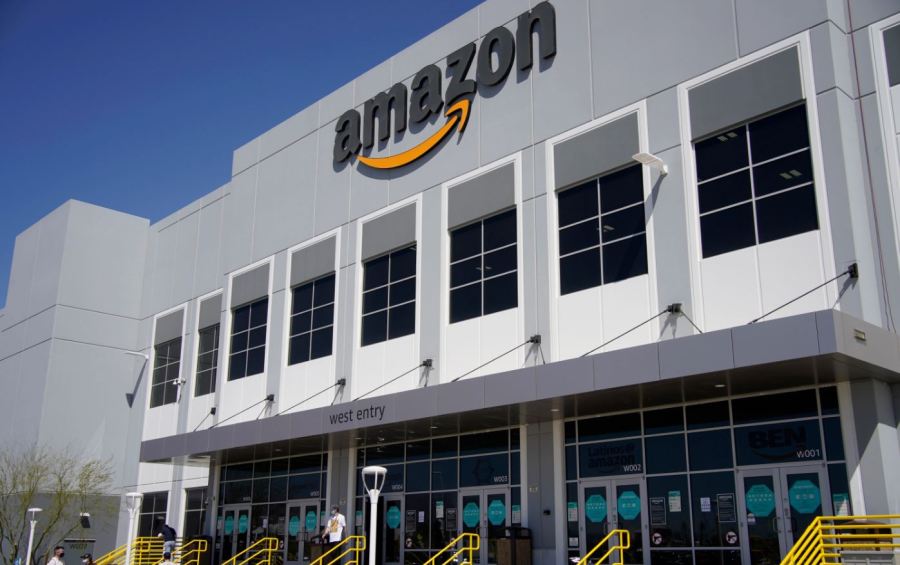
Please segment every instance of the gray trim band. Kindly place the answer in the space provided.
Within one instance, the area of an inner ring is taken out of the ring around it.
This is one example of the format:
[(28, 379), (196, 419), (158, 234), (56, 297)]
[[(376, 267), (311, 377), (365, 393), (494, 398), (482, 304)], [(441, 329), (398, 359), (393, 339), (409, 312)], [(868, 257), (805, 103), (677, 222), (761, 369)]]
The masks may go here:
[(411, 204), (390, 212), (366, 222), (362, 226), (362, 240), (361, 259), (365, 260), (398, 248), (416, 241), (416, 204)]
[(299, 285), (335, 271), (335, 263), (336, 237), (332, 237), (298, 250), (291, 255), (290, 288)]
[(635, 164), (631, 157), (639, 151), (639, 138), (637, 112), (585, 132), (554, 146), (554, 161), (555, 189), (560, 189), (602, 174), (627, 164)]
[(154, 345), (160, 344), (182, 336), (183, 325), (184, 309), (179, 310), (161, 317), (156, 320), (156, 324), (154, 336)]
[(797, 48), (794, 47), (753, 63), (689, 90), (691, 132), (692, 138), (696, 139), (803, 99), (803, 94)]
[(233, 308), (246, 304), (264, 296), (268, 295), (269, 281), (269, 264), (264, 264), (250, 271), (239, 275), (233, 278), (232, 283), (230, 301), (230, 307)]
[(514, 165), (510, 163), (449, 188), (448, 193), (448, 225), (450, 229), (515, 205), (515, 174)]
[(222, 307), (222, 295), (218, 294), (201, 302), (200, 307), (198, 323), (198, 329), (202, 329), (220, 323)]

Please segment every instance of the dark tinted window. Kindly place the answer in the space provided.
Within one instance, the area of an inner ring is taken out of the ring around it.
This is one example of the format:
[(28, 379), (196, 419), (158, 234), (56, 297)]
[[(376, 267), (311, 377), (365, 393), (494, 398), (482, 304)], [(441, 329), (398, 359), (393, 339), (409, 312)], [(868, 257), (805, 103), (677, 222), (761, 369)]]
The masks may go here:
[(722, 429), (704, 432), (696, 432), (688, 434), (688, 444), (690, 464), (690, 469), (694, 471), (699, 470), (709, 470), (727, 468), (731, 468), (733, 464), (731, 434), (729, 430)]
[(789, 152), (808, 148), (809, 142), (805, 105), (800, 105), (750, 123), (749, 127), (752, 158), (755, 163), (769, 160)]
[(579, 472), (581, 477), (608, 476), (643, 472), (643, 452), (641, 438), (595, 443), (583, 444), (579, 446)]
[(450, 322), (453, 323), (517, 307), (518, 303), (517, 278), (516, 211), (512, 209), (451, 231), (450, 298)]
[(150, 389), (150, 408), (177, 402), (179, 384), (180, 380), (180, 360), (182, 339), (180, 337), (154, 346), (154, 354), (153, 377)]
[(795, 421), (739, 427), (734, 428), (734, 440), (735, 452), (738, 465), (746, 465), (777, 464), (796, 461), (815, 461), (823, 459), (822, 446), (818, 419)]
[(695, 143), (701, 235), (703, 256), (709, 257), (818, 229), (818, 222), (811, 155), (809, 147), (805, 105), (798, 105)]
[(728, 426), (730, 424), (729, 407), (727, 401), (718, 402), (703, 404), (687, 405), (686, 410), (688, 429), (700, 429), (704, 428)]
[(578, 424), (579, 442), (590, 441), (640, 435), (641, 431), (640, 413), (629, 413), (617, 415), (579, 420)]
[(392, 252), (384, 256), (368, 260), (364, 264), (363, 309), (361, 335), (361, 345), (365, 346), (415, 333), (416, 246), (412, 245)]
[(564, 294), (622, 280), (647, 273), (646, 230), (642, 171), (639, 165), (608, 174), (578, 186), (558, 193), (559, 248), (560, 258), (560, 292)]
[(508, 433), (505, 429), (500, 431), (490, 432), (475, 434), (469, 434), (460, 436), (460, 456), (501, 451), (506, 451), (509, 449), (508, 438)]
[(428, 462), (422, 462), (418, 463), (408, 463), (406, 466), (406, 486), (405, 490), (409, 492), (426, 491), (430, 489), (430, 466)]
[(480, 486), (509, 484), (509, 460), (508, 453), (495, 454), (461, 458), (459, 460), (459, 487)]
[(702, 181), (723, 175), (748, 166), (748, 159), (746, 126), (741, 126), (719, 134), (694, 144), (697, 166), (697, 175), (698, 181)]
[(829, 460), (841, 460), (845, 458), (841, 428), (840, 418), (826, 418), (822, 420), (825, 442), (826, 455)]
[(684, 421), (682, 407), (677, 407), (643, 412), (644, 426), (644, 432), (647, 434), (654, 434), (679, 431), (684, 430)]
[[(647, 482), (649, 509), (651, 520), (651, 536), (656, 533), (660, 534), (660, 542), (657, 546), (666, 547), (691, 547), (690, 510), (687, 504), (688, 485), (686, 475), (677, 476), (655, 477), (648, 477)], [(670, 497), (674, 499), (681, 498), (680, 504), (669, 504)], [(652, 562), (657, 563), (655, 551), (652, 555)], [(691, 563), (690, 558), (685, 563)]]
[(757, 202), (757, 220), (760, 243), (772, 241), (793, 235), (818, 229), (815, 193), (813, 185), (807, 185), (800, 188), (770, 196)]
[(267, 328), (268, 298), (264, 298), (255, 302), (235, 309), (233, 315), (228, 380), (234, 380), (263, 372), (265, 359), (265, 341)]
[(838, 398), (836, 387), (822, 387), (819, 391), (821, 410), (822, 415), (835, 415), (839, 414)]
[(748, 203), (725, 209), (716, 213), (700, 217), (701, 234), (709, 234), (702, 238), (703, 257), (710, 257), (755, 245), (755, 231), (752, 204)]
[(735, 425), (740, 424), (771, 420), (792, 419), (816, 416), (818, 412), (815, 390), (802, 390), (802, 391), (742, 398), (733, 400), (732, 406)]
[(674, 435), (652, 436), (645, 438), (646, 473), (666, 473), (686, 471), (685, 446), (685, 439), (683, 433)]
[(292, 291), (292, 306), (291, 311), (288, 364), (291, 365), (330, 355), (332, 351), (332, 340), (334, 317), (334, 297), (335, 275), (331, 274), (317, 280), (295, 287)]
[(219, 324), (215, 325), (200, 329), (198, 333), (198, 339), (199, 337), (195, 389), (194, 393), (196, 397), (215, 392), (218, 362)]
[(723, 495), (730, 496), (731, 512), (736, 505), (734, 476), (731, 471), (727, 472), (695, 474), (691, 475), (691, 501), (693, 520), (693, 530), (694, 542), (696, 546), (716, 546), (720, 547), (728, 545), (725, 539), (726, 533), (735, 530), (737, 523), (720, 521), (719, 510), (719, 500)]
[(153, 350), (153, 381), (150, 385), (150, 408), (178, 401), (178, 384), (181, 378), (179, 374), (181, 370), (181, 337), (162, 343), (157, 344)]
[(438, 490), (453, 489), (457, 488), (457, 459), (447, 459), (445, 460), (438, 460), (432, 461), (431, 467), (432, 485), (432, 490)]

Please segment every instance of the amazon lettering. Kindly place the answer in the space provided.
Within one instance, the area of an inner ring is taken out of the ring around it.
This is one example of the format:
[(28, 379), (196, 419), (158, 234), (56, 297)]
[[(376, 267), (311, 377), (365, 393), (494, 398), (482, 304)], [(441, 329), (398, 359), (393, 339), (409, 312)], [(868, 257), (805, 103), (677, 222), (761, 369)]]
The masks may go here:
[[(456, 100), (476, 94), (478, 88), (502, 84), (515, 64), (520, 71), (528, 71), (533, 65), (533, 52), (536, 36), (539, 60), (552, 58), (556, 52), (555, 8), (547, 1), (538, 4), (533, 9), (518, 16), (515, 36), (505, 26), (498, 26), (486, 34), (477, 50), (474, 41), (446, 56), (446, 90), (442, 93), (442, 74), (437, 65), (432, 64), (421, 69), (412, 79), (409, 91), (404, 83), (396, 83), (387, 92), (381, 92), (363, 103), (362, 114), (353, 108), (343, 113), (336, 122), (333, 155), (335, 163), (343, 162), (364, 149), (371, 149), (377, 141), (387, 141), (392, 133), (399, 134), (406, 130), (408, 123), (419, 123), (440, 112), (445, 106), (449, 109)], [(475, 78), (468, 78), (473, 62), (476, 66)]]

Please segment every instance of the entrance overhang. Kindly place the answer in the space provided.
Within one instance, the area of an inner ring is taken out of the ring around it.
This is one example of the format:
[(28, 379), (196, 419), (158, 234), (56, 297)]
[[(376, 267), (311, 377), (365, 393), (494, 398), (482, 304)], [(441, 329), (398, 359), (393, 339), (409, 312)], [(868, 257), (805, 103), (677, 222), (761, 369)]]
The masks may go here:
[(900, 340), (896, 334), (833, 309), (610, 351), (586, 357), (545, 364), (284, 415), (144, 441), (141, 445), (140, 461), (208, 465), (211, 457), (220, 462), (256, 459), (321, 450), (444, 435), (579, 416), (708, 399), (778, 389), (869, 378), (900, 384)]

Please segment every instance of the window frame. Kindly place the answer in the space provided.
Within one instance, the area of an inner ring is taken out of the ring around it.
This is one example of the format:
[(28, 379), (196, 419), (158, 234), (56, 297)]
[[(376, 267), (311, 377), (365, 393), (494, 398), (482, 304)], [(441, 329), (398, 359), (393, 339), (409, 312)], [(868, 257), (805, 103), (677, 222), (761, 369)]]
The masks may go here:
[[(334, 356), (335, 333), (337, 314), (338, 292), (338, 275), (336, 271), (328, 273), (300, 283), (289, 288), (290, 298), (287, 305), (286, 324), (286, 366), (300, 365), (318, 359)], [(312, 357), (312, 336), (316, 331), (330, 329), (330, 354)], [(309, 349), (307, 358), (291, 363), (291, 339), (303, 335), (310, 335)], [(328, 278), (332, 279), (333, 291), (331, 302), (315, 306), (315, 284)], [(306, 286), (312, 286), (312, 292), (310, 308), (299, 312), (293, 313), (294, 297), (295, 290)], [(291, 327), (293, 318), (306, 313), (310, 314), (310, 325), (308, 331), (292, 333)], [(332, 307), (331, 323), (315, 327), (315, 310), (328, 307)]]
[[(271, 307), (270, 292), (266, 295), (229, 309), (228, 362), (226, 381), (231, 382), (266, 373), (268, 347)], [(247, 361), (245, 357), (244, 373), (240, 376), (232, 377), (232, 365), (234, 356), (243, 353), (248, 354), (251, 350), (263, 349), (263, 366), (261, 372), (247, 374)], [(235, 350), (232, 343), (235, 337), (234, 322), (236, 312), (248, 307), (248, 328), (237, 333), (241, 334), (246, 333), (248, 342), (246, 347), (239, 350)], [(253, 326), (251, 321), (254, 307), (265, 301), (266, 305), (266, 319), (264, 323)], [(250, 347), (249, 340), (251, 332), (260, 328), (265, 328), (265, 338), (262, 345)]]
[[(824, 281), (837, 275), (830, 223), (827, 181), (824, 173), (823, 158), (818, 117), (818, 103), (813, 75), (813, 67), (809, 31), (804, 31), (676, 85), (679, 117), (679, 138), (683, 180), (682, 187), (685, 206), (685, 220), (688, 231), (688, 251), (691, 258), (689, 266), (691, 273), (691, 303), (695, 311), (695, 319), (705, 319), (701, 270), (705, 260), (702, 256), (698, 214), (699, 206), (697, 195), (696, 166), (694, 158), (689, 97), (690, 90), (696, 87), (783, 51), (797, 47), (803, 101), (807, 104), (807, 119), (809, 132), (819, 227), (819, 243), (821, 251)], [(836, 283), (831, 283), (825, 290), (832, 296), (836, 296), (839, 290)]]
[[(149, 407), (150, 409), (177, 403), (179, 399), (179, 385), (181, 378), (183, 347), (184, 342), (183, 335), (160, 343), (153, 344), (153, 366), (148, 394)], [(173, 345), (177, 346), (178, 356), (174, 362), (159, 363), (159, 348), (166, 347), (167, 351), (167, 355), (171, 355), (171, 350)], [(154, 402), (154, 390), (161, 387), (163, 389), (161, 402), (157, 403)], [(174, 399), (166, 402), (168, 386), (174, 387)], [(157, 382), (157, 371), (162, 368), (165, 368), (165, 376), (164, 380)], [(176, 373), (175, 378), (169, 378), (169, 368), (175, 366)]]
[[(519, 258), (519, 250), (520, 246), (519, 235), (520, 221), (517, 206), (512, 206), (492, 213), (477, 219), (454, 227), (448, 230), (449, 250), (448, 261), (448, 323), (453, 324), (483, 317), (519, 307), (521, 299), (518, 289), (518, 280), (521, 269)], [(485, 313), (485, 282), (509, 275), (513, 274), (516, 281), (516, 305)], [(514, 222), (513, 233), (514, 239), (511, 243), (507, 243), (485, 250), (485, 222), (497, 218), (503, 215), (512, 215)], [(479, 315), (453, 320), (453, 291), (474, 286), (480, 286), (480, 306)], [(480, 224), (480, 250), (476, 253), (454, 260), (452, 254), (454, 233), (470, 227)], [(485, 276), (485, 257), (509, 249), (513, 249), (515, 258), (515, 267), (496, 274)], [(478, 258), (480, 265), (477, 269), (479, 273), (478, 278), (453, 286), (453, 267)]]
[[(220, 365), (219, 361), (221, 333), (221, 322), (216, 323), (197, 329), (197, 343), (195, 359), (196, 363), (194, 374), (195, 379), (193, 397), (200, 397), (216, 393), (216, 391)], [(214, 333), (213, 345), (212, 349), (204, 352), (202, 344), (203, 343), (202, 334), (212, 329)], [(201, 393), (199, 390), (201, 372), (210, 372), (210, 377), (209, 390)], [(200, 359), (201, 355), (209, 354), (212, 353), (212, 366), (208, 369), (200, 369)]]
[[(733, 124), (728, 127), (692, 141), (691, 148), (694, 157), (693, 161), (697, 204), (697, 215), (699, 226), (699, 252), (702, 259), (707, 259), (799, 235), (821, 229), (819, 222), (819, 208), (816, 171), (812, 158), (813, 154), (812, 140), (809, 124), (809, 110), (806, 99)], [(806, 230), (773, 239), (762, 240), (759, 217), (759, 203), (787, 193), (798, 193), (806, 187), (812, 187), (816, 212), (815, 214), (816, 226), (815, 230)], [(753, 138), (751, 131), (754, 125), (774, 117), (796, 110), (803, 107), (806, 127), (806, 145), (755, 162), (753, 155)], [(703, 241), (703, 218), (747, 205), (751, 206), (753, 222), (753, 244), (705, 255)], [(696, 146), (711, 140), (730, 136), (735, 130), (743, 130), (742, 134), (738, 134), (734, 137), (744, 137), (743, 141), (746, 152), (746, 165), (700, 180), (697, 170), (698, 162)], [(757, 190), (756, 171), (780, 160), (805, 155), (809, 157), (811, 179), (784, 188), (780, 188), (758, 195)], [(700, 207), (701, 199), (700, 195), (701, 187), (733, 175), (746, 173), (748, 178), (749, 188), (749, 197), (702, 212)]]
[[(360, 300), (360, 322), (359, 347), (366, 347), (383, 343), (411, 335), (415, 335), (419, 329), (418, 311), (419, 303), (419, 278), (420, 252), (418, 242), (414, 242), (365, 259), (361, 261)], [(392, 338), (390, 334), (390, 315), (392, 310), (401, 308), (410, 304), (413, 304), (413, 331)], [(413, 275), (391, 281), (391, 273), (394, 255), (411, 249), (415, 254)], [(365, 317), (385, 312), (385, 338), (365, 343)], [(367, 289), (365, 285), (366, 271), (370, 264), (383, 258), (388, 258), (387, 269), (387, 282)], [(390, 304), (390, 297), (392, 288), (408, 281), (413, 281), (413, 298), (396, 304)], [(383, 289), (386, 293), (385, 306), (366, 312), (365, 307), (365, 297), (367, 293), (373, 293)]]
[[(650, 274), (650, 261), (649, 238), (650, 223), (647, 219), (647, 212), (642, 165), (638, 163), (631, 163), (616, 168), (566, 187), (554, 191), (556, 217), (555, 234), (557, 246), (555, 269), (559, 286), (559, 297), (608, 285), (626, 281), (633, 278)], [(607, 281), (604, 257), (608, 246), (631, 239), (644, 239), (644, 256), (645, 268), (643, 272), (623, 278)], [(597, 249), (598, 254), (600, 279), (598, 284), (566, 292), (563, 291), (563, 276), (562, 263), (563, 259)], [(624, 173), (629, 170), (638, 170), (641, 179), (640, 184), (641, 200), (622, 206), (604, 211), (602, 201), (602, 180)], [(597, 214), (589, 217), (579, 219), (561, 227), (559, 219), (559, 196), (569, 191), (581, 189), (589, 183), (593, 184), (597, 205)], [(604, 219), (619, 213), (637, 209), (641, 209), (644, 222), (642, 230), (608, 240), (604, 239)], [(568, 230), (581, 225), (587, 225), (596, 222), (599, 231), (597, 244), (562, 253), (560, 239), (564, 230)]]

